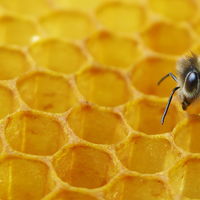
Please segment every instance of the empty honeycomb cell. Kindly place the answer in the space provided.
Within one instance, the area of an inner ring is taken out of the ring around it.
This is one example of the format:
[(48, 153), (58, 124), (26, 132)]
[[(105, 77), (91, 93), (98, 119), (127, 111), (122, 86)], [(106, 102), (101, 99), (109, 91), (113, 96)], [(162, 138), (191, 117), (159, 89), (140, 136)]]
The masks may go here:
[[(172, 20), (174, 21), (172, 22), (185, 21), (191, 21), (197, 16), (198, 12), (198, 6), (196, 1), (194, 0), (183, 0), (185, 1), (179, 0), (149, 0), (149, 4), (151, 9), (155, 12)], [(181, 10), (181, 12), (176, 12), (179, 10)]]
[(86, 56), (85, 55), (81, 49), (76, 45), (72, 43), (67, 42), (63, 40), (57, 39), (47, 39), (49, 40), (44, 40), (33, 43), (33, 44), (29, 49), (29, 51), (31, 55), (37, 64), (42, 67), (50, 69), (54, 71), (63, 73), (68, 74), (73, 73), (79, 70), (79, 68), (85, 64), (86, 64), (87, 60)]
[(117, 144), (125, 139), (128, 134), (128, 129), (124, 123), (123, 119), (119, 114), (109, 110), (105, 108), (100, 108), (96, 106), (88, 105), (81, 105), (83, 106), (78, 106), (73, 109), (67, 118), (67, 122), (74, 133), (79, 137), (87, 141), (98, 144)]
[(174, 146), (172, 146), (171, 142), (168, 140), (159, 136), (155, 137), (149, 136), (134, 136), (131, 140), (122, 147), (122, 145), (117, 151), (118, 157), (122, 164), (129, 169), (133, 171), (136, 171), (145, 174), (145, 173), (152, 174), (166, 170), (170, 168), (179, 158), (179, 152), (175, 150)]
[(131, 88), (129, 84), (123, 74), (118, 71), (112, 70), (108, 68), (100, 67), (93, 66), (86, 69), (86, 70), (82, 71), (76, 75), (76, 82), (78, 89), (85, 98), (89, 101), (97, 104), (101, 106), (105, 106), (112, 107), (117, 106), (123, 104), (127, 102), (131, 99), (133, 98), (133, 93)]
[(39, 72), (32, 72), (23, 76), (18, 79), (17, 84), (17, 88), (19, 92), (20, 96), (25, 103), (31, 108), (47, 112), (57, 113), (61, 113), (66, 111), (73, 107), (77, 102), (74, 89), (73, 89), (71, 83), (70, 85), (69, 80), (62, 77), (49, 73), (41, 72), (37, 71)]
[(111, 1), (111, 2), (107, 2), (107, 3), (100, 6), (96, 13), (97, 18), (101, 23), (104, 26), (108, 29), (112, 31), (117, 32), (132, 33), (138, 31), (143, 28), (147, 21), (147, 13), (146, 8), (138, 4), (133, 4), (116, 1), (117, 2)]
[(5, 127), (5, 133), (6, 139), (12, 148), (23, 153), (31, 154), (36, 155), (52, 155), (64, 145), (68, 140), (59, 122), (49, 116), (42, 114), (39, 112), (31, 112), (29, 111), (25, 112), (19, 111), (12, 116), (7, 119), (7, 123)]
[(199, 131), (200, 127), (200, 117), (196, 117), (198, 116), (194, 117), (187, 118), (181, 123), (177, 126), (174, 132), (174, 140), (177, 146), (188, 152), (195, 153), (200, 153), (200, 145), (199, 147), (200, 139)]
[(33, 200), (40, 199), (43, 197), (52, 190), (53, 184), (54, 184), (49, 175), (49, 170), (46, 164), (42, 163), (43, 162), (33, 160), (13, 157), (9, 157), (2, 160), (1, 158), (0, 167), (0, 198), (3, 199), (15, 199), (26, 200), (28, 199)]
[(143, 32), (141, 34), (142, 39), (145, 45), (152, 50), (159, 53), (174, 55), (181, 55), (188, 51), (193, 43), (192, 35), (190, 30), (183, 26), (163, 22), (159, 22), (157, 23), (151, 24), (151, 26)]
[(146, 176), (125, 175), (125, 176), (118, 177), (115, 179), (115, 183), (109, 188), (107, 188), (107, 191), (106, 200), (111, 200), (109, 199), (115, 200), (119, 200), (117, 199), (124, 200), (153, 200), (172, 200), (172, 198), (169, 190), (164, 182), (154, 177)]
[(189, 156), (181, 160), (170, 170), (169, 175), (169, 181), (175, 192), (181, 196), (182, 197), (187, 197), (187, 199), (200, 199), (200, 192), (199, 188), (200, 182), (200, 177), (198, 176), (200, 169), (200, 160), (199, 155), (197, 156)]
[(143, 60), (136, 64), (130, 72), (130, 77), (133, 85), (136, 89), (145, 94), (150, 95), (155, 95), (161, 97), (169, 97), (173, 88), (178, 84), (171, 78), (166, 79), (158, 86), (157, 84), (160, 79), (170, 72), (171, 72), (176, 75), (175, 70), (176, 64), (176, 60), (174, 59), (170, 59), (158, 57), (147, 57), (147, 58)]
[(91, 18), (86, 13), (75, 11), (59, 10), (61, 11), (55, 11), (49, 14), (44, 16), (40, 19), (40, 23), (44, 29), (50, 36), (66, 38), (67, 39), (82, 39), (86, 37), (92, 33), (96, 28)]
[(57, 174), (63, 181), (68, 183), (71, 185), (76, 187), (89, 188), (89, 189), (101, 187), (110, 181), (117, 173), (119, 169), (115, 165), (111, 156), (107, 153), (99, 149), (88, 146), (82, 146), (78, 145), (76, 146), (72, 146), (68, 148), (62, 149), (59, 153), (54, 156), (53, 165), (55, 170)]
[(139, 46), (138, 42), (132, 39), (118, 36), (107, 32), (98, 32), (90, 37), (86, 42), (86, 46), (88, 50), (95, 60), (99, 62), (101, 64), (126, 69), (138, 59), (142, 56), (142, 52)]
[(31, 64), (26, 53), (21, 50), (21, 49), (9, 47), (7, 46), (1, 46), (0, 49), (0, 67), (1, 65), (0, 72), (0, 80), (13, 79), (29, 70), (31, 68)]
[(14, 92), (3, 85), (0, 85), (0, 119), (1, 119), (14, 112), (18, 109), (19, 105), (16, 99), (15, 100), (15, 96)]
[(11, 44), (23, 46), (26, 46), (30, 44), (31, 43), (34, 36), (41, 36), (41, 32), (39, 30), (37, 23), (35, 23), (35, 21), (28, 18), (16, 16), (3, 15), (5, 16), (0, 17), (0, 28), (1, 26), (0, 33), (0, 43)]
[(16, 0), (11, 3), (9, 2), (11, 1), (4, 0), (0, 0), (0, 4), (5, 8), (18, 14), (21, 14), (34, 16), (36, 17), (46, 13), (50, 11), (50, 4), (46, 1), (48, 0), (38, 0), (34, 1), (20, 0)]
[(101, 200), (101, 198), (96, 197), (89, 194), (86, 194), (82, 192), (78, 191), (77, 192), (75, 191), (59, 190), (61, 191), (55, 192), (54, 193), (49, 195), (45, 200), (59, 200), (57, 199), (62, 200)]
[(125, 109), (124, 116), (128, 124), (135, 130), (151, 135), (164, 133), (169, 132), (171, 132), (176, 125), (182, 118), (182, 114), (172, 102), (170, 106), (167, 115), (165, 119), (164, 125), (161, 125), (161, 119), (163, 115), (167, 102), (168, 101), (163, 101), (159, 99), (149, 98), (143, 98), (129, 103), (128, 102)]

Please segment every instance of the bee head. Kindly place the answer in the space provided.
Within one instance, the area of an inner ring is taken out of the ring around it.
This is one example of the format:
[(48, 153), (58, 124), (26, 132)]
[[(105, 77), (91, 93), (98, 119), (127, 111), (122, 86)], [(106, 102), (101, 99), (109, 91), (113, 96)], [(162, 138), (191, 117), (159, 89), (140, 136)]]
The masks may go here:
[(179, 88), (178, 93), (180, 99), (182, 103), (182, 106), (183, 110), (186, 110), (188, 106), (192, 103), (199, 97), (200, 91), (199, 83), (200, 81), (200, 71), (199, 73), (200, 68), (200, 64), (196, 55), (192, 53), (191, 56), (188, 56), (185, 58), (180, 59), (177, 64), (177, 76)]
[[(177, 82), (178, 86), (173, 89), (171, 95), (169, 99), (162, 118), (161, 123), (163, 125), (164, 121), (166, 115), (173, 96), (176, 90), (178, 90), (178, 95), (181, 101), (183, 110), (186, 110), (187, 108), (190, 104), (194, 105), (196, 104), (192, 102), (197, 102), (200, 106), (200, 104), (197, 100), (200, 95), (200, 58), (198, 61), (198, 57), (195, 54), (191, 53), (191, 55), (181, 59), (178, 61), (176, 69), (177, 71), (177, 79), (171, 72), (162, 78), (158, 83), (158, 86), (166, 77), (170, 76)], [(194, 111), (198, 107), (190, 109), (194, 112)]]

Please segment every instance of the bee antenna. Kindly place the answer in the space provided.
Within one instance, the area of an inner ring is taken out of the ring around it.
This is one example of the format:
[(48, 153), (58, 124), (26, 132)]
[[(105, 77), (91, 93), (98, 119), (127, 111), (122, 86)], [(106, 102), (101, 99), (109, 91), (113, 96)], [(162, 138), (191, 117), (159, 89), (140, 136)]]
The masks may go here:
[(177, 83), (178, 81), (175, 75), (171, 72), (167, 74), (158, 82), (158, 85), (166, 78), (169, 76), (171, 76)]
[[(165, 123), (164, 122), (165, 117), (168, 111), (172, 98), (176, 90), (177, 90), (181, 87), (175, 87), (172, 91), (171, 95), (170, 96), (166, 107), (163, 115), (161, 120), (161, 124)], [(169, 75), (168, 74), (168, 76), (169, 76)], [(162, 80), (162, 79), (161, 78), (161, 80)]]

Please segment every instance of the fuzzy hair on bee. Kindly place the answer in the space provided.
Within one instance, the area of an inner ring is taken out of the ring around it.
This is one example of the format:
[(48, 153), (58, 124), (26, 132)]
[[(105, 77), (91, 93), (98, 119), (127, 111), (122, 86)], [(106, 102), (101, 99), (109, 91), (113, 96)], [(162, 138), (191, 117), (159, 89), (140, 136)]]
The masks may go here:
[(188, 106), (197, 100), (200, 96), (200, 59), (198, 59), (197, 55), (191, 52), (191, 55), (188, 55), (183, 58), (180, 58), (178, 62), (177, 63), (176, 69), (177, 77), (172, 73), (171, 72), (163, 77), (158, 83), (158, 86), (166, 77), (171, 76), (177, 83), (177, 87), (174, 88), (169, 99), (163, 115), (161, 120), (161, 124), (165, 123), (164, 122), (165, 117), (169, 108), (172, 98), (175, 92), (178, 90), (178, 95), (182, 104), (182, 110), (186, 110)]

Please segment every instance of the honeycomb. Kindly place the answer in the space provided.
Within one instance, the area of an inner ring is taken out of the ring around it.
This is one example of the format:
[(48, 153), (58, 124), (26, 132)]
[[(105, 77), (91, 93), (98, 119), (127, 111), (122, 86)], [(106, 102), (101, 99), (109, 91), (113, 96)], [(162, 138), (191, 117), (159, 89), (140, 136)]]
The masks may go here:
[[(0, 184), (0, 199), (5, 200), (166, 200), (179, 200), (200, 199), (200, 133), (200, 116), (183, 111), (177, 94), (175, 94), (163, 125), (161, 125), (161, 119), (172, 90), (177, 83), (168, 77), (161, 85), (157, 87), (157, 82), (165, 75), (170, 72), (176, 73), (176, 61), (191, 51), (200, 54), (200, 0), (194, 0), (46, 0), (37, 0), (33, 1), (25, 0), (0, 0)], [(193, 110), (200, 113), (200, 106), (196, 105)]]

